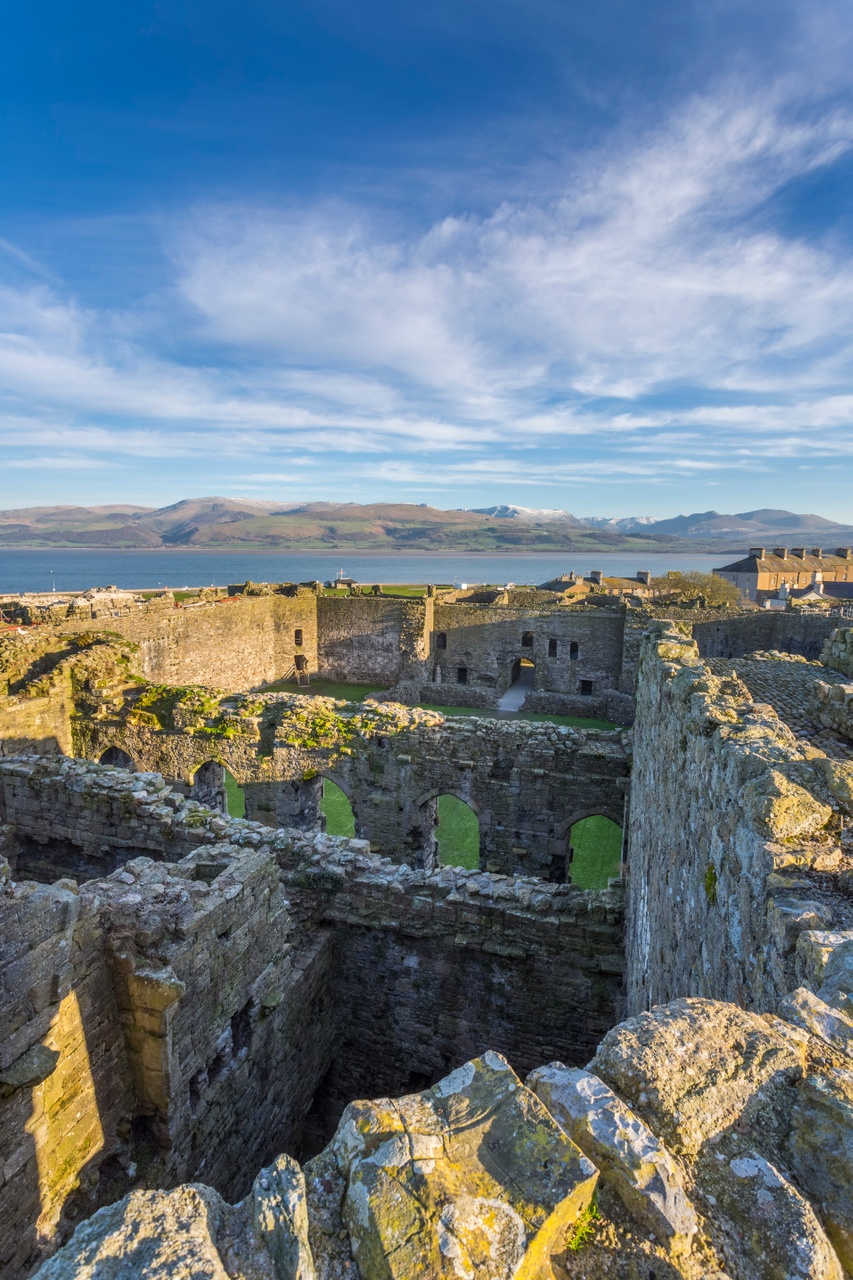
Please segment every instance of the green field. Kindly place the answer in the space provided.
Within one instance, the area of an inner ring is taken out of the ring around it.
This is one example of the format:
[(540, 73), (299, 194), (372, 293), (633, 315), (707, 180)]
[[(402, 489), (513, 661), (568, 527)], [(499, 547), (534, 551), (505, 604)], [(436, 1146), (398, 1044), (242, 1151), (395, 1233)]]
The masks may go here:
[(225, 774), (225, 785), (228, 813), (230, 817), (241, 818), (245, 817), (245, 797), (242, 789), (230, 773), (226, 769)]
[(473, 870), (479, 867), (479, 819), (468, 805), (453, 795), (441, 795), (438, 799), (438, 812), (439, 822), (435, 832), (438, 845), (439, 861), (442, 865), (451, 865)]
[(615, 823), (600, 814), (579, 821), (571, 828), (571, 840), (575, 853), (570, 869), (570, 882), (584, 889), (602, 889), (607, 887), (608, 880), (619, 875), (621, 858), (622, 829)]
[(353, 812), (347, 796), (335, 783), (328, 779), (323, 779), (323, 793), (320, 808), (326, 819), (326, 832), (330, 835), (348, 838), (355, 838), (355, 825)]

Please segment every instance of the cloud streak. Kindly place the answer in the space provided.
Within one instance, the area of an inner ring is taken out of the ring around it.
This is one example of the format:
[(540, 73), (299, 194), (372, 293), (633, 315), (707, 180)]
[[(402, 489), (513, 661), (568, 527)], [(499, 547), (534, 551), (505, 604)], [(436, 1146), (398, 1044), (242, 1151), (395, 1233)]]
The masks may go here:
[(374, 210), (343, 205), (279, 209), (249, 204), (198, 207), (164, 229), (171, 268), (140, 316), (86, 307), (47, 283), (0, 288), (0, 395), (3, 456), (13, 469), (31, 469), (35, 444), (57, 470), (137, 459), (196, 459), (208, 475), (214, 454), (233, 473), (229, 458), (267, 458), (269, 470), (245, 467), (246, 483), (277, 485), (282, 477), (327, 478), (329, 496), (342, 496), (340, 475), (390, 497), (398, 484), (431, 493), (466, 485), (488, 496), (517, 484), (558, 487), (612, 480), (682, 485), (684, 477), (746, 472), (770, 476), (806, 449), (813, 458), (853, 456), (853, 395), (849, 373), (853, 342), (853, 261), (837, 238), (792, 234), (773, 214), (773, 201), (797, 182), (839, 163), (853, 144), (853, 116), (840, 106), (808, 102), (791, 76), (758, 92), (732, 80), (677, 106), (668, 122), (645, 134), (623, 132), (598, 153), (567, 157), (560, 184), (539, 199), (506, 201), (487, 215), (455, 214), (415, 232), (392, 234)]

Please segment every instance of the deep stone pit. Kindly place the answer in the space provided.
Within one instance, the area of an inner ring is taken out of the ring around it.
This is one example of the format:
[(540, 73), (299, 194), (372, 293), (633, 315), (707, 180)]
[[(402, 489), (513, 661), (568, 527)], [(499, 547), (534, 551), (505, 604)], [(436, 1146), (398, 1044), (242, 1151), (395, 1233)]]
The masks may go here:
[[(367, 844), (229, 819), (169, 790), (157, 776), (76, 762), (31, 758), (0, 762), (0, 812), (8, 848), (46, 832), (122, 864), (110, 876), (73, 885), (63, 861), (56, 885), (21, 882), (0, 896), (3, 936), (20, 938), (25, 948), (8, 956), (2, 979), (14, 988), (0, 1065), (11, 1065), (35, 1038), (68, 1053), (70, 1035), (92, 1100), (68, 1127), (67, 1100), (51, 1095), (49, 1081), (20, 1086), (10, 1113), (23, 1177), (0, 1193), (0, 1236), (15, 1243), (16, 1266), (35, 1255), (37, 1236), (73, 1225), (70, 1215), (131, 1185), (123, 1166), (155, 1185), (202, 1178), (232, 1199), (246, 1192), (253, 1169), (283, 1150), (302, 1156), (318, 1150), (353, 1097), (405, 1093), (495, 1046), (522, 1072), (553, 1058), (580, 1065), (620, 1015), (623, 974), (621, 889), (591, 892), (532, 879), (444, 868), (428, 873), (370, 855)], [(83, 1188), (69, 1200), (65, 1182), (45, 1184), (41, 1171), (59, 1160), (59, 1148), (82, 1152), (69, 1176)], [(72, 1031), (57, 1022), (56, 1001), (75, 1003)]]

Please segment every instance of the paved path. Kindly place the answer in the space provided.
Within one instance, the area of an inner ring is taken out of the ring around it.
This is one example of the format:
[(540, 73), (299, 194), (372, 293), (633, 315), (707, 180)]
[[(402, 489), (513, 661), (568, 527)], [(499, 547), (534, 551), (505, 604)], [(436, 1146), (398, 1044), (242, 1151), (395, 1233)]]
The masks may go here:
[(517, 711), (521, 709), (528, 693), (534, 688), (534, 668), (523, 668), (518, 678), (500, 698), (497, 703), (498, 709), (502, 711)]
[(815, 662), (807, 662), (783, 654), (761, 657), (753, 654), (742, 658), (726, 659), (717, 658), (705, 660), (715, 675), (725, 675), (734, 671), (747, 687), (756, 702), (768, 703), (799, 738), (804, 738), (833, 758), (845, 760), (853, 759), (853, 745), (838, 734), (814, 723), (809, 714), (810, 687), (817, 681), (831, 684), (850, 683), (848, 678)]

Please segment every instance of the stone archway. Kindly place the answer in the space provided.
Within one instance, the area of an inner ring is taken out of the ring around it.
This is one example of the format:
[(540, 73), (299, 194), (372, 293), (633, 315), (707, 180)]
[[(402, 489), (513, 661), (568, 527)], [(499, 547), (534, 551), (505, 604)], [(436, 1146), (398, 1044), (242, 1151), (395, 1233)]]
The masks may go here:
[(597, 890), (606, 888), (610, 879), (620, 876), (623, 855), (624, 835), (623, 824), (608, 813), (597, 811), (576, 818), (567, 827), (565, 849), (565, 858), (560, 862), (565, 874), (563, 878), (580, 888)]
[[(455, 865), (475, 869), (479, 866), (481, 842), (481, 813), (478, 804), (469, 796), (448, 788), (434, 791), (421, 796), (413, 806), (417, 824), (411, 833), (416, 852), (417, 865), (432, 872), (440, 865)], [(471, 815), (472, 822), (466, 818), (466, 812)]]
[(208, 760), (201, 764), (193, 775), (190, 788), (190, 797), (214, 811), (226, 814), (228, 810), (225, 774), (225, 767), (220, 761)]
[(322, 774), (321, 779), (321, 794), (320, 805), (324, 831), (331, 835), (347, 838), (356, 838), (359, 833), (359, 824), (349, 789), (337, 779), (328, 774)]
[(107, 766), (120, 768), (135, 772), (137, 768), (136, 764), (131, 756), (125, 751), (117, 746), (112, 745), (103, 752), (99, 759), (99, 763)]

